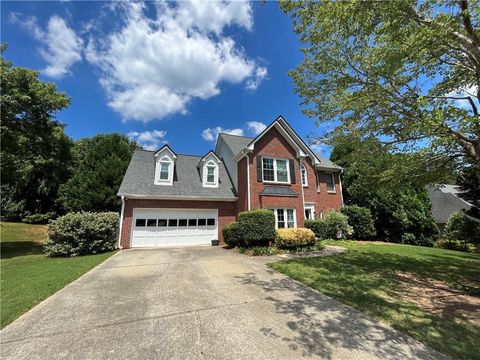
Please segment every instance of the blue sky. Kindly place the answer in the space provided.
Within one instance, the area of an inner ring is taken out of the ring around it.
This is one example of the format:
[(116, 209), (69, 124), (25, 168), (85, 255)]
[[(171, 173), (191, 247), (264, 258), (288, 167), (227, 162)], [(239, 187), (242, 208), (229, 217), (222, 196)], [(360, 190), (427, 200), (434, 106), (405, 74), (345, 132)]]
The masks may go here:
[(73, 2), (1, 2), (1, 38), (9, 45), (4, 57), (17, 65), (39, 70), (43, 80), (55, 82), (60, 90), (66, 92), (71, 99), (71, 107), (57, 114), (58, 119), (67, 124), (66, 133), (75, 139), (102, 133), (118, 132), (128, 135), (148, 148), (158, 147), (166, 141), (179, 153), (202, 154), (213, 148), (218, 128), (238, 134), (252, 136), (279, 115), (283, 115), (303, 138), (315, 131), (314, 121), (301, 114), (300, 100), (295, 93), (288, 71), (296, 67), (302, 60), (298, 38), (292, 31), (291, 19), (281, 11), (276, 3), (178, 3), (139, 3)]

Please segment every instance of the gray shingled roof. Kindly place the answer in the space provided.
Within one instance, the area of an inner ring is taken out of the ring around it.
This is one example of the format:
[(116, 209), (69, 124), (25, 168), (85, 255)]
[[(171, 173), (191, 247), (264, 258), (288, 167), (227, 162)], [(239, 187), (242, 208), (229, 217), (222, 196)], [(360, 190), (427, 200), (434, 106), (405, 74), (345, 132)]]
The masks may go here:
[(219, 172), (219, 184), (218, 188), (206, 188), (202, 186), (201, 178), (197, 166), (202, 156), (183, 155), (177, 154), (173, 185), (171, 186), (154, 184), (154, 172), (155, 168), (154, 155), (154, 151), (136, 150), (133, 155), (124, 177), (118, 193), (119, 196), (137, 195), (144, 196), (161, 196), (172, 197), (181, 196), (186, 197), (193, 196), (235, 200), (236, 194), (228, 174), (223, 163), (220, 163)]
[(246, 147), (253, 139), (254, 138), (245, 137), (241, 136), (222, 133), (220, 133), (218, 137), (222, 137), (225, 142), (230, 148), (235, 155), (236, 155)]
[(266, 196), (270, 195), (275, 196), (284, 196), (297, 197), (300, 195), (289, 188), (291, 187), (277, 186), (266, 186), (260, 194), (261, 195)]
[(451, 190), (453, 186), (449, 185), (443, 189), (442, 187), (438, 188), (433, 186), (427, 186), (427, 191), (432, 205), (431, 209), (432, 215), (436, 223), (441, 224), (446, 223), (448, 219), (454, 212), (462, 209), (467, 210), (471, 208), (470, 204), (457, 196)]
[[(238, 155), (250, 142), (254, 140), (254, 138), (240, 136), (221, 133), (218, 137), (222, 137), (225, 142), (230, 148), (235, 155)], [(321, 163), (324, 168), (329, 169), (341, 170), (342, 168), (334, 163), (328, 159), (316, 153), (315, 154)]]

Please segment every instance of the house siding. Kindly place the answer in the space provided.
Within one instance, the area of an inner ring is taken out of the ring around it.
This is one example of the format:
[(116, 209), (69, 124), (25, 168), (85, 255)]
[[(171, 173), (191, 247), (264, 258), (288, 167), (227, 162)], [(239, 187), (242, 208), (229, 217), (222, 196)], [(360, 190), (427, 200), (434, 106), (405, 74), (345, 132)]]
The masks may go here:
[(137, 208), (144, 209), (160, 209), (164, 208), (179, 209), (218, 209), (218, 238), (221, 244), (224, 244), (222, 230), (223, 226), (236, 220), (236, 206), (235, 202), (212, 201), (193, 201), (171, 200), (136, 199), (125, 199), (124, 217), (120, 244), (122, 248), (130, 248), (132, 230), (133, 210)]

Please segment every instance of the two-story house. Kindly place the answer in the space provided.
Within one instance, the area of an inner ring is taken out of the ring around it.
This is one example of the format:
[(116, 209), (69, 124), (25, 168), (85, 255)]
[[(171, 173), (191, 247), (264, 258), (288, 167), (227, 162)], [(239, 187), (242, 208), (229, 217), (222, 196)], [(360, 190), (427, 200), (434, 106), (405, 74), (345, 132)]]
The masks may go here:
[(137, 150), (133, 155), (118, 193), (122, 200), (119, 242), (122, 248), (141, 247), (211, 244), (214, 239), (223, 242), (222, 228), (225, 224), (235, 221), (239, 212), (262, 208), (274, 210), (277, 228), (303, 227), (305, 219), (321, 218), (325, 212), (342, 207), (341, 168), (313, 152), (282, 117), (279, 117), (255, 138), (223, 134), (219, 134), (215, 150), (201, 156), (178, 154), (167, 145), (156, 151)]

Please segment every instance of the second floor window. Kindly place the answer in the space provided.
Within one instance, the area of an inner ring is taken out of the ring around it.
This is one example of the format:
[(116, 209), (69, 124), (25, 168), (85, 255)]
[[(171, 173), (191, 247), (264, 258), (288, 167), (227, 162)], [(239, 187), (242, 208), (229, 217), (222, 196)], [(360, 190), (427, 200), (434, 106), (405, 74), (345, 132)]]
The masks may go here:
[(168, 162), (162, 162), (164, 161), (160, 162), (160, 180), (163, 180), (168, 181), (169, 177), (169, 171), (170, 163)]
[(284, 159), (262, 158), (262, 163), (263, 181), (268, 181), (285, 183), (289, 183), (289, 172), (288, 161)]
[(327, 191), (330, 192), (335, 192), (335, 186), (334, 177), (333, 173), (326, 173)]
[(307, 173), (306, 165), (302, 164), (301, 169), (301, 175), (302, 185), (304, 186), (308, 186)]
[(207, 166), (207, 183), (215, 183), (215, 167), (213, 166)]

